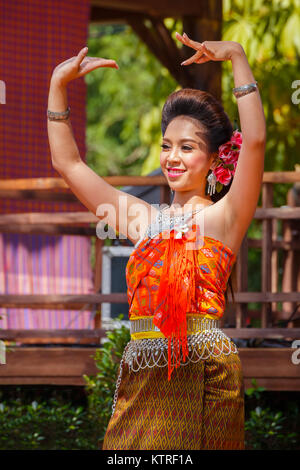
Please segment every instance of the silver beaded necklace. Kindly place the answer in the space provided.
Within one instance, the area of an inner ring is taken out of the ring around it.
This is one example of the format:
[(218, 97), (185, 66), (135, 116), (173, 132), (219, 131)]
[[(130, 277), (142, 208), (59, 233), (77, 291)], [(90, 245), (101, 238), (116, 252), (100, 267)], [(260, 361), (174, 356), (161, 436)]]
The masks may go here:
[(199, 209), (192, 211), (186, 212), (185, 214), (173, 215), (162, 212), (168, 208), (163, 209), (159, 209), (156, 218), (153, 222), (149, 224), (145, 232), (145, 233), (135, 245), (135, 248), (141, 243), (142, 239), (146, 236), (151, 239), (157, 236), (161, 232), (165, 230), (172, 230), (175, 226), (180, 232), (184, 233), (188, 231), (187, 220), (196, 213), (204, 209), (209, 206), (206, 206)]
[[(204, 207), (193, 211), (190, 211), (184, 214), (174, 215), (163, 213), (163, 210), (159, 210), (158, 216), (156, 221), (154, 224), (154, 233), (157, 234), (157, 230), (162, 231), (166, 229), (171, 229), (175, 227), (180, 231), (184, 233), (184, 232), (188, 231), (187, 220), (192, 216), (202, 210), (206, 208)], [(150, 231), (152, 226), (151, 224)]]

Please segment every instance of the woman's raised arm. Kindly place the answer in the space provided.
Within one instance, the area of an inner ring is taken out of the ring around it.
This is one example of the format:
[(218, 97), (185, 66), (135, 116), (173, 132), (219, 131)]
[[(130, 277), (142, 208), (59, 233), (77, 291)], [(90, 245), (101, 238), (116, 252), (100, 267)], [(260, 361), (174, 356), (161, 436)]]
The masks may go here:
[[(115, 230), (117, 230), (135, 243), (145, 230), (152, 217), (151, 210), (151, 205), (140, 199), (115, 188), (92, 170), (81, 158), (74, 136), (70, 119), (68, 115), (66, 120), (52, 120), (48, 118), (47, 125), (52, 164), (55, 169), (62, 177), (79, 200), (93, 213)], [(107, 67), (118, 68), (116, 61), (93, 57), (86, 57), (87, 48), (83, 48), (78, 55), (73, 57), (58, 65), (54, 70), (50, 82), (48, 102), (48, 110), (54, 113), (63, 113), (68, 109), (67, 91), (67, 84), (74, 79), (79, 78), (99, 67)], [(132, 223), (138, 218), (139, 224)]]
[[(245, 233), (254, 215), (258, 202), (263, 176), (266, 139), (266, 125), (263, 107), (258, 87), (255, 91), (247, 94), (236, 99), (239, 113), (242, 136), (242, 143), (235, 173), (230, 189), (226, 195), (226, 199), (228, 220), (228, 227), (231, 227), (238, 222), (241, 232), (241, 237), (243, 232)], [(245, 53), (241, 45), (233, 51), (231, 57), (235, 87), (239, 87), (250, 83), (254, 83), (255, 79), (252, 72)]]
[[(263, 177), (266, 136), (266, 125), (263, 107), (258, 89), (237, 98), (237, 102), (240, 120), (242, 136), (242, 144), (233, 180), (230, 189), (223, 198), (225, 223), (227, 230), (231, 235), (232, 245), (239, 246), (253, 218), (258, 201)], [(186, 35), (176, 33), (177, 39), (194, 50), (194, 55), (181, 64), (188, 65), (194, 63), (200, 64), (210, 61), (221, 61), (230, 60), (232, 63), (235, 88), (254, 83), (255, 79), (253, 75), (243, 48), (239, 43), (232, 41), (205, 41), (201, 43), (192, 40)]]

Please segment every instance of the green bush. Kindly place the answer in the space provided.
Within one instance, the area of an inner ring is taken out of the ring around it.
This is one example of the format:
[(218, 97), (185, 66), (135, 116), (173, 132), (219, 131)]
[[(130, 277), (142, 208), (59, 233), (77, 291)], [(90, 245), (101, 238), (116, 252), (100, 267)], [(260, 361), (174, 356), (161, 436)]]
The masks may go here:
[(4, 401), (0, 403), (0, 450), (27, 450), (31, 449), (46, 450), (73, 450), (96, 449), (99, 447), (97, 423), (93, 422), (88, 412), (81, 406), (75, 407), (70, 404), (62, 404), (52, 398), (47, 402), (44, 401), (39, 404), (36, 400), (29, 404), (22, 403), (20, 399), (12, 400), (8, 403)]
[(247, 449), (256, 450), (291, 450), (299, 448), (299, 432), (300, 418), (299, 407), (297, 403), (289, 402), (285, 414), (280, 410), (271, 408), (265, 404), (264, 392), (267, 391), (262, 387), (258, 387), (255, 379), (252, 379), (252, 387), (245, 390), (245, 410), (246, 414), (245, 427), (245, 434), (246, 438), (245, 443)]
[[(24, 450), (28, 449), (51, 450), (96, 450), (101, 448), (102, 442), (112, 410), (112, 405), (119, 364), (124, 348), (130, 337), (129, 329), (123, 326), (107, 333), (107, 339), (101, 348), (97, 349), (94, 356), (98, 373), (94, 376), (84, 376), (86, 383), (85, 391), (87, 396), (88, 406), (74, 406), (69, 402), (65, 403), (65, 399), (51, 397), (46, 401), (28, 401), (24, 389), (18, 399), (1, 400), (2, 393), (0, 391), (0, 450)], [(120, 316), (117, 321), (124, 317)]]

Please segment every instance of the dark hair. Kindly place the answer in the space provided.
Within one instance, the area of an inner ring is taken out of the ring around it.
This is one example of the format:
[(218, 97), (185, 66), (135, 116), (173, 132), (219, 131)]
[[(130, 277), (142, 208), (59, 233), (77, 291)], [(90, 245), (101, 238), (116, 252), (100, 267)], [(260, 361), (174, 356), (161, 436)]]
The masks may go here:
[[(163, 107), (161, 125), (162, 134), (164, 135), (169, 123), (175, 118), (179, 116), (188, 116), (198, 121), (204, 133), (209, 154), (217, 152), (220, 146), (230, 140), (234, 129), (230, 120), (221, 103), (210, 93), (200, 90), (188, 88), (184, 88), (169, 95)], [(232, 183), (232, 179), (229, 185), (223, 187), (219, 193), (215, 192), (211, 197), (212, 201), (216, 202), (222, 198), (228, 191)], [(231, 276), (236, 276), (234, 264), (233, 269), (228, 281), (231, 291), (233, 301), (235, 303)], [(205, 191), (207, 194), (208, 185), (207, 181)], [(227, 303), (227, 291), (226, 289), (225, 298)]]

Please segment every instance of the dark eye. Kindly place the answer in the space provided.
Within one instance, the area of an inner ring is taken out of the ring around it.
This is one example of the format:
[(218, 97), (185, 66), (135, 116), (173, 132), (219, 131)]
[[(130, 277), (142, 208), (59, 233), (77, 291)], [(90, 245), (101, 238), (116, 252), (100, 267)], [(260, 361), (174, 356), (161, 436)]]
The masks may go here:
[[(188, 145), (184, 145), (181, 147), (185, 150), (193, 150), (191, 146), (190, 148)], [(160, 147), (164, 149), (169, 147), (167, 146), (169, 145), (164, 144), (159, 145), (162, 146)]]
[(170, 147), (166, 144), (161, 144), (161, 148), (166, 150), (167, 149)]

